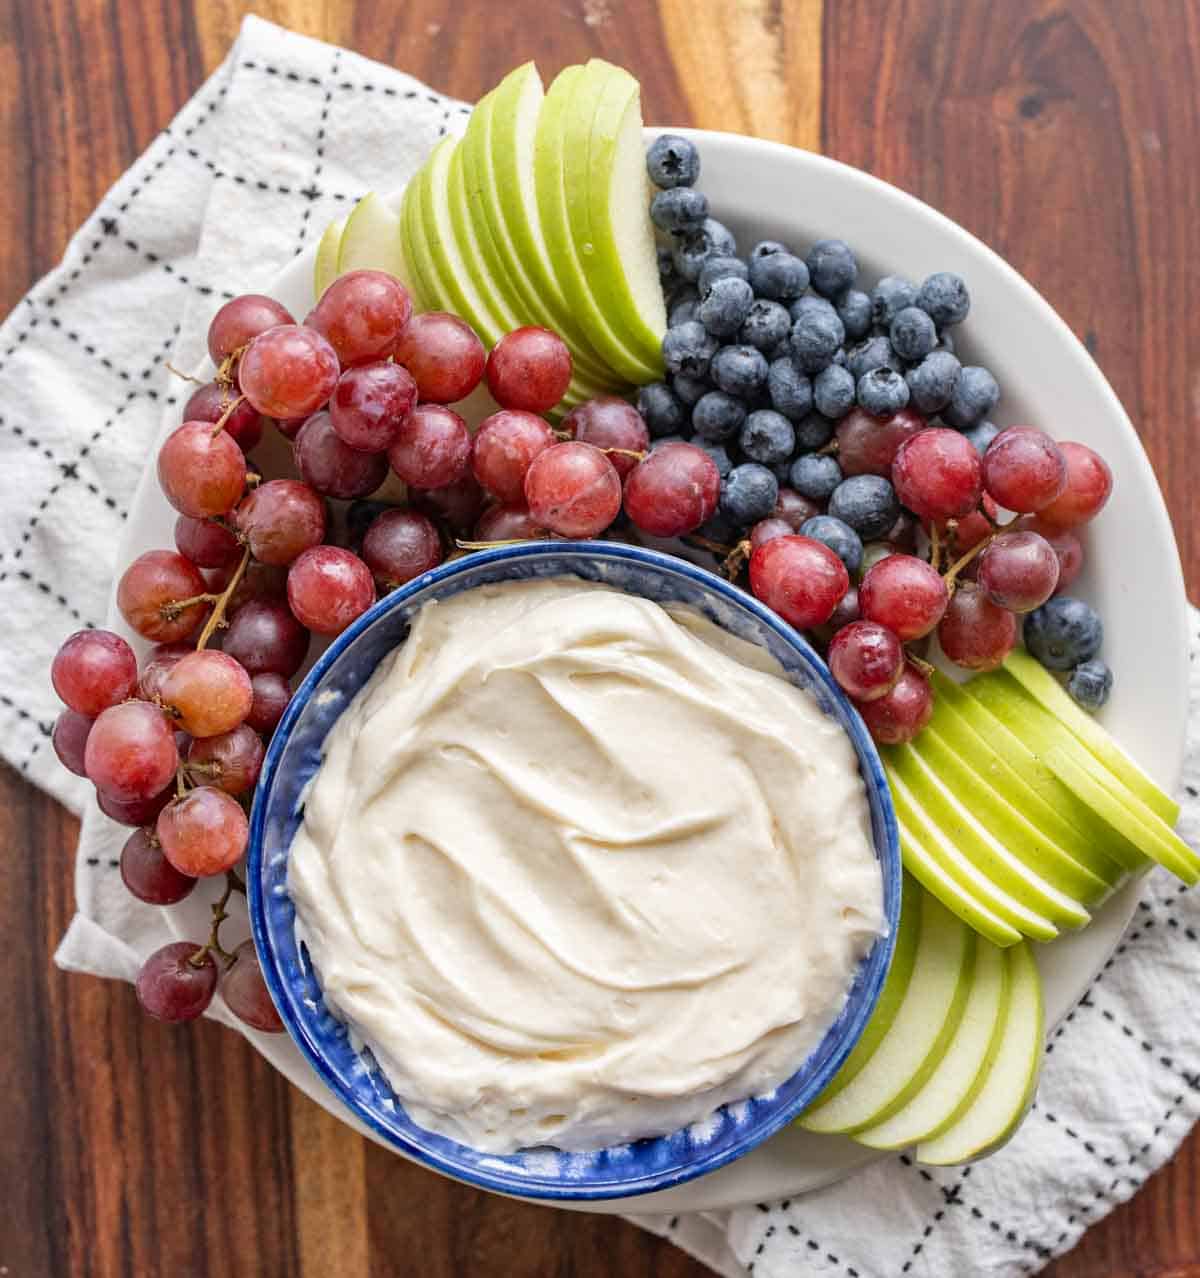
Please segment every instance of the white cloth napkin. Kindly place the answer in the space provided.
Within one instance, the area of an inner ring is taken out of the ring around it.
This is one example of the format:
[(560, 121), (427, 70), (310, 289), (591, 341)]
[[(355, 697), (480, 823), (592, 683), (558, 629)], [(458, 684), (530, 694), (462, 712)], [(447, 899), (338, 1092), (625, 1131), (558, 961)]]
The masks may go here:
[[(94, 810), (85, 784), (58, 767), (47, 737), (59, 707), (47, 680), (51, 655), (65, 634), (85, 624), (103, 624), (127, 505), (161, 430), (177, 421), (186, 389), (165, 370), (198, 363), (209, 316), (221, 300), (265, 283), (367, 189), (394, 190), (413, 172), (440, 134), (462, 129), (468, 109), (396, 71), (250, 18), (226, 62), (111, 191), (69, 245), (62, 264), (34, 288), (0, 329), (0, 470), (0, 749), (11, 764), (84, 817), (76, 875), (77, 915), (56, 957), (63, 967), (129, 980), (147, 952), (171, 938), (161, 911), (138, 904), (125, 892), (114, 867), (124, 833)], [(1200, 1111), (1200, 899), (1160, 873), (1150, 877), (1134, 926), (1083, 1002), (1052, 1037), (1037, 1108), (1004, 1152), (971, 1168), (928, 1172), (894, 1155), (832, 1188), (802, 1198), (698, 1215), (635, 1218), (727, 1275), (796, 1278), (800, 1275), (1017, 1274), (1035, 1271), (1124, 1198), (1173, 1153)], [(1200, 838), (1200, 761), (1194, 736), (1187, 761), (1184, 834)], [(248, 1034), (278, 1064), (294, 1048), (278, 1038)], [(296, 1080), (317, 1095), (320, 1085), (302, 1073)]]

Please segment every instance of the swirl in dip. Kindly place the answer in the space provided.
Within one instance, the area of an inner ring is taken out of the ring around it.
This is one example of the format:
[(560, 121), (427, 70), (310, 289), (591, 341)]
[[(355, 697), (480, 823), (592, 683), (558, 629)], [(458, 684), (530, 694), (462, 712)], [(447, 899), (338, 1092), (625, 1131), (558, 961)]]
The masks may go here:
[(843, 1006), (857, 964), (883, 926), (881, 877), (871, 841), (867, 800), (851, 742), (763, 649), (734, 638), (687, 608), (669, 608), (607, 588), (563, 578), (475, 588), (421, 610), (404, 645), (386, 659), (330, 731), (291, 851), (288, 877), (298, 923), (330, 1006), (368, 1046), (415, 1122), (481, 1150), (506, 1153), (532, 1144), (582, 1150), (664, 1133), (705, 1118), (723, 1103), (769, 1092), (795, 1072)]

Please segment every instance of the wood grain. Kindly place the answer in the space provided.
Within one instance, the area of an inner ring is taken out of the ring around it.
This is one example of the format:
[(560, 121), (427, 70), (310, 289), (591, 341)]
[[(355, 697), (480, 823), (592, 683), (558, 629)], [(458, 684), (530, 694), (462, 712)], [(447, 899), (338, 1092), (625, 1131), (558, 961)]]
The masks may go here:
[[(508, 0), (415, 0), (387, 7), (367, 0), (259, 0), (257, 14), (408, 69), (448, 93), (474, 99), (521, 58), (536, 57), (544, 74), (595, 54), (623, 63), (643, 80), (647, 119), (742, 131), (823, 149), (927, 198), (1005, 254), (1085, 337), (1135, 419), (1168, 496), (1191, 588), (1200, 580), (1200, 527), (1189, 498), (1200, 477), (1194, 441), (1200, 386), (1187, 345), (1200, 291), (1200, 101), (1200, 8), (1183, 0), (797, 0)], [(708, 1272), (673, 1247), (619, 1221), (515, 1204), (449, 1183), (363, 1142), (275, 1075), (243, 1041), (210, 1023), (172, 1031), (140, 1016), (129, 988), (55, 971), (50, 957), (72, 911), (73, 820), (6, 770), (0, 769), (0, 844), (8, 853), (0, 919), (0, 1185), (0, 1271), (24, 1277), (290, 1274), (308, 1278), (649, 1275), (696, 1278)], [(0, 139), (9, 180), (0, 187), (0, 303), (6, 311), (58, 257), (72, 230), (226, 53), (248, 4), (241, 0), (116, 4), (93, 0), (0, 0)], [(1172, 1164), (1050, 1271), (1055, 1278), (1198, 1278), (1200, 1271), (1200, 1140), (1195, 1134)]]

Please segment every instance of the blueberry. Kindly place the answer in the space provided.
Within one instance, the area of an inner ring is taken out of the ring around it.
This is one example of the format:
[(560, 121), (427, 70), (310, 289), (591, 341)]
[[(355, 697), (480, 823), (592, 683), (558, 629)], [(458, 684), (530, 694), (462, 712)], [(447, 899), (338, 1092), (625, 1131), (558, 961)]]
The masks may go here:
[(863, 474), (846, 478), (829, 497), (828, 513), (849, 525), (865, 541), (884, 537), (891, 529), (900, 515), (900, 505), (892, 485), (885, 477)]
[(1024, 641), (1029, 652), (1044, 666), (1052, 670), (1069, 670), (1095, 657), (1102, 645), (1103, 625), (1097, 613), (1081, 599), (1068, 596), (1056, 596), (1026, 616), (1024, 624)]
[(650, 203), (650, 217), (655, 226), (665, 232), (680, 233), (698, 230), (708, 215), (708, 202), (704, 194), (689, 187), (676, 187), (671, 189), (659, 191)]
[(718, 279), (733, 276), (744, 280), (748, 280), (749, 270), (746, 263), (740, 258), (715, 254), (707, 259), (701, 271), (698, 281), (698, 286), (701, 297), (706, 296), (708, 288)]
[(768, 393), (772, 406), (793, 422), (799, 421), (811, 411), (813, 400), (811, 380), (797, 368), (789, 354), (770, 362), (768, 377)]
[(800, 528), (800, 534), (814, 539), (828, 547), (840, 558), (851, 576), (856, 574), (862, 559), (863, 545), (861, 538), (852, 528), (840, 519), (827, 515), (817, 515), (804, 522)]
[(791, 422), (779, 412), (771, 409), (759, 409), (748, 414), (739, 436), (739, 445), (742, 452), (749, 459), (771, 467), (788, 461), (795, 450), (795, 431)]
[(689, 232), (680, 238), (673, 255), (673, 260), (677, 273), (683, 278), (691, 282), (697, 281), (705, 263), (710, 257), (717, 256), (727, 257), (736, 256), (736, 242), (732, 233), (722, 224), (709, 216), (699, 228)]
[(855, 379), (848, 369), (837, 364), (831, 364), (813, 378), (813, 400), (817, 411), (827, 418), (839, 420), (848, 413), (855, 401), (856, 387)]
[(857, 277), (858, 267), (854, 253), (845, 242), (837, 239), (822, 239), (813, 244), (805, 260), (814, 290), (826, 297), (836, 297), (852, 287)]
[(902, 309), (915, 305), (918, 293), (917, 286), (907, 278), (896, 276), (887, 276), (880, 280), (873, 291), (871, 297), (873, 323), (882, 328), (889, 328), (896, 314)]
[(657, 260), (660, 282), (665, 290), (671, 288), (676, 281), (675, 270), (671, 250), (663, 245), (657, 248)]
[(938, 272), (928, 277), (922, 284), (918, 292), (915, 304), (929, 314), (938, 328), (962, 323), (970, 310), (970, 297), (962, 277), (950, 272)]
[(700, 159), (698, 150), (693, 143), (677, 135), (665, 134), (657, 138), (647, 150), (646, 161), (648, 174), (652, 183), (662, 189), (691, 186), (697, 181), (700, 170)]
[(1113, 673), (1106, 663), (1098, 659), (1092, 659), (1080, 663), (1070, 674), (1066, 683), (1067, 692), (1084, 709), (1093, 713), (1103, 707), (1109, 698), (1113, 683)]
[(843, 324), (831, 306), (828, 313), (812, 308), (803, 309), (793, 323), (791, 338), (793, 355), (801, 371), (808, 373), (817, 373), (831, 364), (835, 353), (841, 346), (845, 337)]
[(811, 412), (803, 420), (796, 424), (796, 433), (797, 451), (802, 452), (810, 452), (824, 447), (833, 436), (835, 426), (833, 422), (819, 413)]
[(926, 312), (916, 307), (906, 307), (898, 312), (890, 325), (889, 334), (893, 348), (902, 359), (911, 362), (923, 360), (937, 345), (937, 332), (935, 324)]
[(691, 442), (713, 460), (717, 467), (719, 475), (723, 478), (729, 474), (733, 465), (723, 444), (711, 442), (696, 436)]
[(697, 435), (709, 441), (723, 441), (731, 438), (739, 432), (746, 418), (746, 409), (740, 401), (721, 391), (708, 391), (694, 406), (692, 412), (692, 425)]
[(920, 412), (928, 416), (940, 412), (950, 401), (958, 383), (961, 367), (956, 357), (948, 351), (936, 349), (906, 374), (912, 404)]
[[(668, 327), (673, 328), (694, 320), (698, 320), (699, 301), (698, 296), (692, 295), (681, 299), (673, 304), (668, 314)], [(695, 290), (688, 290), (694, 294)]]
[(847, 359), (844, 347), (840, 347), (834, 354), (832, 361), (833, 364), (843, 368), (847, 367)]
[(878, 335), (864, 339), (849, 349), (846, 355), (846, 366), (857, 381), (867, 372), (882, 367), (889, 367), (898, 372), (903, 368), (901, 362), (893, 350), (887, 336)]
[(776, 252), (751, 258), (749, 280), (757, 296), (784, 302), (791, 301), (802, 296), (809, 284), (809, 272), (804, 262), (788, 252)]
[(979, 366), (964, 366), (962, 370), (950, 402), (941, 415), (948, 425), (961, 430), (975, 425), (989, 415), (997, 404), (1000, 393), (999, 386), (989, 371)]
[(681, 373), (674, 376), (671, 380), (670, 385), (676, 396), (686, 407), (692, 408), (709, 389), (707, 381)]
[(738, 333), (749, 312), (754, 299), (750, 284), (746, 280), (733, 276), (723, 276), (710, 283), (706, 291), (702, 286), (702, 297), (697, 310), (697, 317), (708, 331), (718, 337), (731, 338)]
[(770, 240), (763, 240), (755, 244), (750, 253), (751, 260), (770, 255), (782, 253), (786, 254), (790, 252), (786, 245), (778, 241)]
[(985, 452), (992, 441), (1000, 432), (1000, 428), (991, 421), (985, 420), (963, 432), (964, 437), (970, 441), (981, 455)]
[(664, 382), (655, 382), (642, 387), (638, 392), (637, 409), (644, 419), (651, 435), (658, 437), (672, 435), (682, 430), (686, 419), (686, 411), (682, 403)]
[(776, 301), (759, 298), (752, 303), (739, 335), (739, 341), (766, 352), (785, 341), (790, 333), (791, 319), (786, 308)]
[(811, 453), (798, 457), (791, 465), (789, 473), (789, 485), (803, 496), (815, 502), (825, 502), (842, 482), (843, 474), (836, 458), (832, 455)]
[(738, 527), (746, 527), (770, 515), (777, 503), (779, 486), (776, 476), (765, 466), (751, 462), (734, 467), (722, 482), (719, 511)]
[(718, 342), (698, 321), (689, 321), (668, 329), (663, 340), (663, 359), (668, 372), (672, 374), (685, 373), (694, 377), (703, 377), (708, 371), (710, 362), (717, 351)]
[(849, 289), (833, 302), (845, 329), (847, 340), (858, 341), (868, 333), (872, 320), (872, 305), (870, 296), (861, 290)]
[(907, 406), (910, 395), (908, 384), (903, 376), (888, 366), (871, 370), (864, 374), (857, 382), (857, 397), (859, 405), (874, 416), (882, 418), (890, 417)]
[[(698, 534), (710, 540), (723, 545), (731, 545), (738, 540), (738, 530), (729, 518), (723, 515), (718, 511), (697, 530)], [(723, 471), (722, 477), (729, 471)]]
[(754, 398), (767, 384), (768, 366), (765, 356), (754, 347), (742, 345), (724, 346), (712, 356), (710, 370), (711, 381), (721, 390), (743, 399)]

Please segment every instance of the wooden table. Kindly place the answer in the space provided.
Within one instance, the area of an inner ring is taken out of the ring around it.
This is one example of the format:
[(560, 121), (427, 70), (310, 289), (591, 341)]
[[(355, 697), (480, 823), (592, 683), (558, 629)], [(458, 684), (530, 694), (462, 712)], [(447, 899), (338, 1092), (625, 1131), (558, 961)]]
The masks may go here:
[[(407, 69), (443, 91), (473, 100), (519, 60), (536, 56), (544, 74), (596, 54), (624, 64), (642, 79), (647, 120), (701, 125), (789, 141), (853, 163), (922, 197), (992, 244), (1041, 290), (1096, 355), (1137, 425), (1168, 496), (1191, 589), (1200, 574), (1200, 518), (1189, 518), (1196, 465), (1197, 353), (1189, 348), (1200, 292), (1200, 6), (1192, 0), (597, 0), (405, 0), (262, 0), (261, 15)], [(76, 824), (53, 803), (0, 768), (0, 844), (8, 853), (0, 901), (0, 1273), (22, 1278), (76, 1275), (303, 1275), (309, 1278), (650, 1275), (697, 1278), (708, 1272), (674, 1248), (621, 1222), (511, 1203), (445, 1181), (360, 1140), (279, 1078), (242, 1040), (211, 1023), (173, 1031), (139, 1014), (130, 988), (56, 972), (50, 957), (73, 909), (71, 882)], [(0, 299), (5, 312), (59, 256), (70, 233), (228, 51), (245, 1), (0, 0), (3, 188)], [(1193, 1136), (1174, 1162), (1052, 1269), (1054, 1276), (1200, 1275), (1200, 1137)]]

